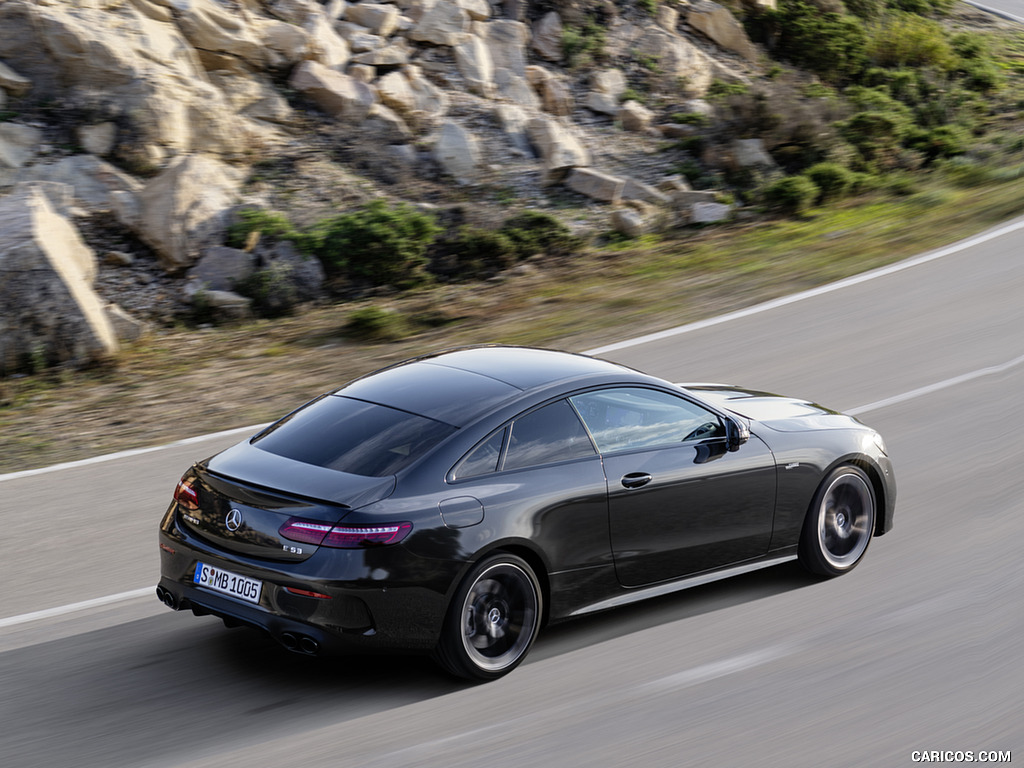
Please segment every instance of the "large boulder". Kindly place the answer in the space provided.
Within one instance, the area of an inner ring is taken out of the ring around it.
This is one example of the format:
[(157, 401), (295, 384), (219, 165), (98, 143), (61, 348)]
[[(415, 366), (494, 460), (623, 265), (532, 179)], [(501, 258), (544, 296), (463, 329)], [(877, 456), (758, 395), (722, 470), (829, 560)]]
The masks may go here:
[(415, 41), (450, 46), (457, 45), (464, 41), (469, 31), (471, 20), (469, 14), (455, 2), (451, 0), (439, 0), (436, 4), (425, 13), (409, 34), (409, 38)]
[(192, 46), (198, 50), (223, 53), (235, 56), (255, 67), (261, 66), (264, 62), (263, 46), (259, 32), (247, 23), (246, 15), (233, 13), (210, 0), (191, 0), (187, 3), (179, 4), (177, 22), (178, 27)]
[(116, 206), (116, 192), (136, 197), (143, 188), (142, 183), (97, 157), (83, 154), (70, 156), (52, 163), (38, 164), (22, 170), (21, 178), (26, 181), (53, 182), (68, 185), (71, 189), (75, 202), (84, 209), (92, 211), (113, 210)]
[(640, 36), (633, 47), (637, 56), (651, 60), (656, 66), (661, 81), (666, 84), (679, 82), (679, 78), (685, 78), (687, 90), (694, 95), (701, 96), (705, 94), (713, 78), (712, 60), (692, 43), (676, 34), (651, 24)]
[(383, 37), (389, 37), (397, 30), (400, 16), (400, 12), (397, 6), (390, 4), (381, 4), (369, 2), (359, 2), (348, 7), (346, 14), (346, 19), (369, 30), (370, 33)]
[(485, 41), (490, 51), (495, 69), (508, 69), (520, 77), (525, 77), (526, 63), (525, 49), (530, 37), (529, 27), (523, 23), (507, 20), (496, 20), (474, 26), (476, 31)]
[(359, 123), (366, 117), (372, 107), (379, 100), (375, 90), (363, 82), (313, 61), (305, 61), (293, 71), (289, 84), (293, 88), (306, 94), (322, 109), (327, 113), (346, 122)]
[(453, 48), (457, 66), (470, 91), (486, 98), (492, 98), (495, 93), (493, 60), (488, 47), (483, 39), (474, 34)]
[(139, 203), (138, 220), (133, 223), (138, 235), (158, 253), (162, 264), (168, 272), (178, 272), (190, 266), (205, 248), (222, 240), (229, 212), (235, 203), (241, 180), (241, 174), (213, 157), (198, 155), (189, 155), (177, 159), (144, 187), (138, 195)]
[(620, 202), (623, 188), (625, 183), (624, 179), (589, 168), (574, 168), (569, 174), (564, 185), (575, 191), (596, 200), (616, 204)]
[(441, 128), (439, 137), (433, 151), (434, 157), (443, 170), (461, 184), (471, 183), (478, 180), (481, 156), (477, 139), (470, 133), (458, 124), (450, 120), (444, 122)]
[(527, 132), (531, 142), (537, 153), (542, 159), (545, 171), (544, 178), (545, 183), (554, 183), (561, 180), (572, 168), (590, 166), (590, 155), (572, 130), (555, 118), (548, 116), (536, 116), (527, 123)]
[(0, 376), (12, 373), (23, 367), (57, 363), (83, 364), (110, 356), (118, 350), (118, 341), (101, 301), (91, 288), (96, 272), (96, 256), (85, 244), (72, 224), (54, 211), (45, 195), (33, 185), (21, 185), (15, 193), (0, 199)]
[(560, 62), (563, 57), (562, 41), (563, 27), (561, 19), (557, 12), (550, 11), (534, 23), (532, 46), (534, 50), (541, 58), (554, 62)]
[(160, 166), (168, 157), (198, 148), (207, 153), (239, 155), (249, 147), (252, 133), (233, 113), (220, 91), (211, 87), (199, 55), (177, 23), (197, 34), (211, 35), (220, 28), (223, 40), (202, 39), (204, 44), (231, 49), (222, 58), (263, 58), (261, 39), (246, 36), (248, 28), (241, 20), (233, 19), (210, 0), (194, 0), (181, 4), (184, 10), (165, 21), (159, 12), (147, 12), (133, 3), (66, 3), (8, 0), (0, 4), (0, 59), (32, 83), (32, 96), (41, 99), (61, 99), (66, 106), (90, 109), (98, 102), (116, 111), (139, 151), (124, 160)]
[(727, 8), (709, 0), (699, 0), (688, 7), (687, 22), (695, 29), (701, 32), (723, 49), (737, 53), (749, 62), (757, 62), (758, 53), (742, 26)]
[(28, 163), (34, 158), (42, 139), (42, 132), (37, 128), (12, 122), (0, 122), (0, 168), (20, 168)]

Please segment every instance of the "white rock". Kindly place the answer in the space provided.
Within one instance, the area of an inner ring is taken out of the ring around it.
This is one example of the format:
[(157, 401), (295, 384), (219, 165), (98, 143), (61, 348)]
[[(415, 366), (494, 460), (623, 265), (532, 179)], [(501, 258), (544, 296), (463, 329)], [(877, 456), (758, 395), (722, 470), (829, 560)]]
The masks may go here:
[(557, 12), (551, 11), (533, 23), (533, 33), (532, 48), (540, 57), (553, 62), (560, 62), (563, 57), (562, 41), (563, 27), (561, 18)]
[(290, 86), (306, 94), (317, 103), (319, 107), (332, 116), (350, 122), (358, 123), (364, 119), (372, 107), (378, 100), (375, 89), (351, 77), (313, 61), (306, 61), (296, 67), (289, 81)]
[(75, 130), (79, 143), (88, 153), (99, 156), (107, 156), (113, 149), (115, 144), (117, 128), (114, 122), (104, 122), (93, 125), (80, 125)]
[(229, 210), (235, 203), (241, 179), (240, 173), (214, 158), (200, 155), (188, 155), (176, 159), (161, 173), (150, 181), (139, 194), (140, 210), (137, 232), (144, 241), (156, 250), (166, 270), (173, 272), (191, 265), (205, 248), (219, 241), (223, 234)]
[(472, 134), (453, 121), (446, 121), (442, 126), (438, 140), (434, 147), (433, 156), (446, 173), (452, 176), (461, 185), (475, 182), (479, 176), (480, 152), (477, 140)]
[(470, 27), (470, 18), (468, 13), (452, 0), (440, 0), (425, 13), (414, 28), (408, 35), (411, 40), (442, 45), (454, 46), (464, 41)]
[(15, 168), (20, 168), (30, 162), (38, 151), (43, 135), (39, 129), (30, 126), (8, 122), (0, 122), (0, 167)]

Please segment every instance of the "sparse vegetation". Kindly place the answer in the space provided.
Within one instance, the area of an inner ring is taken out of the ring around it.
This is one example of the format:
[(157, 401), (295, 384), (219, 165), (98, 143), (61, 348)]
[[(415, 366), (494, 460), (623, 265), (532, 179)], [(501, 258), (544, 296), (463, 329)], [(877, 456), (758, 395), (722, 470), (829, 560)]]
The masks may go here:
[(805, 213), (815, 201), (819, 198), (821, 191), (811, 179), (805, 176), (788, 176), (769, 184), (764, 188), (763, 197), (766, 204), (771, 208), (790, 215), (799, 215)]

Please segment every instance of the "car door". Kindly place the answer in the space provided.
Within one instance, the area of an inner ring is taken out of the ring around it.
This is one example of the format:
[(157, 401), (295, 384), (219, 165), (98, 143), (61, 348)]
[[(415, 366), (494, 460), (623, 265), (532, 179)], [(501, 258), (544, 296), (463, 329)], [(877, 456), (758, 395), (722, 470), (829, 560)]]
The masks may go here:
[(609, 564), (609, 548), (606, 481), (600, 458), (576, 412), (563, 398), (520, 415), (472, 448), (450, 473), (450, 482), (460, 498), (477, 500), (483, 513), (483, 525), (464, 528), (462, 534), (470, 552), (495, 540), (520, 538), (532, 541), (544, 552), (552, 571), (561, 572)]
[(570, 398), (602, 455), (608, 485), (610, 538), (617, 577), (624, 586), (640, 586), (694, 574), (765, 555), (770, 541), (776, 494), (775, 461), (769, 448), (754, 436), (735, 452), (728, 451), (725, 424), (720, 416), (685, 397), (661, 390), (638, 387), (617, 387), (583, 393)]

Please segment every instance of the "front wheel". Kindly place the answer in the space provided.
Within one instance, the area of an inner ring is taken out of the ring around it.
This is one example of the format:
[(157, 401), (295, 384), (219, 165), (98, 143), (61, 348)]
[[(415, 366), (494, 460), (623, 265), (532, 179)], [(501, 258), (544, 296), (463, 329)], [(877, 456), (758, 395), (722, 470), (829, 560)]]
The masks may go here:
[(863, 557), (871, 540), (875, 525), (876, 502), (872, 485), (865, 472), (852, 465), (843, 465), (830, 472), (817, 491), (803, 527), (799, 547), (799, 559), (803, 566), (815, 574), (831, 577), (843, 574), (853, 569)]
[(458, 589), (449, 608), (435, 656), (442, 666), (456, 676), (486, 680), (495, 679), (508, 673), (523, 660), (538, 634), (542, 612), (542, 598), (539, 583), (531, 568), (523, 559), (510, 554), (500, 553), (484, 559), (471, 570)]

